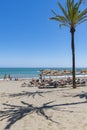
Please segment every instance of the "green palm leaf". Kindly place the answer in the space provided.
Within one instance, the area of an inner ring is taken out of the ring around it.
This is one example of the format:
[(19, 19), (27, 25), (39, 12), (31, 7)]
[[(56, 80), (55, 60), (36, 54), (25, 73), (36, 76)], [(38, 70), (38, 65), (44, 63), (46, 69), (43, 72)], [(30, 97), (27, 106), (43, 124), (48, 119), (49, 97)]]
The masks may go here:
[(61, 23), (62, 21), (62, 27), (63, 25), (66, 26), (67, 25), (68, 27), (69, 25), (71, 29), (71, 26), (76, 27), (77, 24), (79, 23), (79, 24), (83, 22), (81, 21), (86, 21), (85, 17), (82, 17), (86, 15), (87, 15), (87, 8), (81, 12), (79, 12), (79, 8), (83, 0), (79, 0), (76, 4), (74, 1), (75, 0), (67, 0), (66, 4), (66, 8), (63, 7), (59, 2), (57, 3), (59, 7), (63, 14), (64, 15), (59, 16), (61, 15), (57, 14), (53, 9), (52, 12), (55, 16), (49, 19), (51, 20), (55, 20)]
[(58, 1), (58, 5), (66, 18), (67, 22), (69, 19), (69, 18), (66, 11)]

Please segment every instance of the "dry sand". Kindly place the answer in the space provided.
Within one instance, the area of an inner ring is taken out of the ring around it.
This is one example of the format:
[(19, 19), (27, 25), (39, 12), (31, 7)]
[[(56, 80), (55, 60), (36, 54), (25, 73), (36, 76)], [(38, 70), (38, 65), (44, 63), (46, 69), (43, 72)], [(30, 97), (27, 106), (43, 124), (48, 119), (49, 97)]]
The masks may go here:
[(0, 81), (0, 130), (6, 130), (4, 129), (13, 130), (87, 130), (87, 86), (79, 87), (75, 89), (73, 89), (70, 87), (63, 88), (39, 89), (36, 87), (21, 87), (21, 84), (24, 82), (28, 83), (30, 81), (26, 80), (27, 81), (22, 80), (20, 81)]

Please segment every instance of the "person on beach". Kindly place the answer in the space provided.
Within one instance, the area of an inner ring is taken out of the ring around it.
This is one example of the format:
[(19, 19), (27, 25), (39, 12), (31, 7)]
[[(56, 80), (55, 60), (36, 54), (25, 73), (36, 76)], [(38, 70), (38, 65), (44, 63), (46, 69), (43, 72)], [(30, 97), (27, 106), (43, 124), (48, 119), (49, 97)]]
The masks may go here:
[(5, 73), (4, 78), (5, 81), (7, 79), (7, 75)]
[(10, 73), (8, 76), (8, 79), (10, 79)]
[(42, 74), (40, 74), (40, 80), (42, 84)]
[(8, 78), (10, 80), (12, 80), (12, 78), (9, 73)]

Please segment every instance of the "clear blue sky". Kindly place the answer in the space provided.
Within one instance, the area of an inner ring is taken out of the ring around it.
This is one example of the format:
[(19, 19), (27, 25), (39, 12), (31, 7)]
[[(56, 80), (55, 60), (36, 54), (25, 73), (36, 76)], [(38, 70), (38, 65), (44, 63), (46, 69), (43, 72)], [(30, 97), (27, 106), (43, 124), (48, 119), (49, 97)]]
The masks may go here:
[[(63, 27), (60, 29), (57, 22), (49, 20), (47, 19), (53, 16), (51, 9), (55, 10), (56, 12), (60, 13), (60, 11), (57, 5), (58, 0), (0, 0), (0, 67), (71, 67), (72, 63), (71, 50), (71, 37), (69, 28)], [(76, 28), (75, 38), (76, 58), (76, 67), (87, 67), (87, 22), (80, 25)], [(86, 8), (87, 4), (83, 4), (81, 8)], [(62, 1), (60, 2), (64, 4), (64, 0), (60, 0)]]

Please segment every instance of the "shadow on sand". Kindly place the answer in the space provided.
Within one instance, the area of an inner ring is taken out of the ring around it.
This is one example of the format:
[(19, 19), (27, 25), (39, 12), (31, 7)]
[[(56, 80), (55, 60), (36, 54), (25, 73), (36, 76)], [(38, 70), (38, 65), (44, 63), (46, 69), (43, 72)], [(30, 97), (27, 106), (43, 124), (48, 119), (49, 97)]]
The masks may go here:
[[(53, 120), (51, 116), (49, 116), (46, 114), (46, 110), (53, 110), (51, 109), (59, 111), (66, 111), (66, 108), (65, 110), (63, 108), (63, 110), (59, 107), (62, 106), (67, 106), (76, 105), (80, 104), (87, 103), (87, 102), (77, 102), (73, 103), (57, 104), (52, 104), (52, 105), (50, 104), (55, 102), (53, 101), (45, 103), (41, 106), (37, 107), (35, 107), (31, 104), (29, 104), (25, 102), (21, 101), (22, 105), (22, 106), (13, 105), (9, 104), (2, 104), (5, 106), (3, 111), (0, 111), (0, 121), (4, 121), (2, 120), (7, 119), (8, 124), (7, 125), (5, 128), (6, 129), (10, 129), (11, 126), (19, 120), (23, 118), (27, 115), (29, 115), (33, 113), (37, 113), (36, 114), (44, 117), (45, 119), (50, 121), (54, 123), (58, 123), (58, 122)], [(72, 111), (71, 111), (67, 110), (69, 112), (74, 112)]]
[(87, 101), (87, 92), (83, 92), (83, 93), (78, 94), (73, 97), (76, 97), (85, 98)]
[(34, 98), (35, 98), (36, 95), (43, 97), (44, 97), (43, 94), (47, 93), (51, 93), (53, 91), (38, 91), (32, 92), (22, 91), (22, 93), (12, 94), (8, 95), (11, 97), (17, 97), (26, 96), (30, 97), (30, 96)]
[[(28, 92), (28, 91), (23, 91), (21, 93), (10, 94), (8, 93), (8, 94), (2, 94), (1, 97), (5, 97), (8, 96), (14, 98), (14, 97), (18, 97), (19, 98), (24, 96), (28, 96), (29, 98), (30, 96), (32, 97), (35, 98), (35, 96), (41, 96), (41, 97), (44, 97), (44, 94), (53, 93), (53, 92), (57, 92), (57, 91), (60, 92), (60, 91), (63, 91), (61, 88), (60, 90), (54, 90), (53, 89), (48, 91), (46, 90), (46, 91), (39, 91), (38, 90), (33, 92), (30, 92), (30, 91)], [(65, 90), (64, 91), (65, 91)]]

